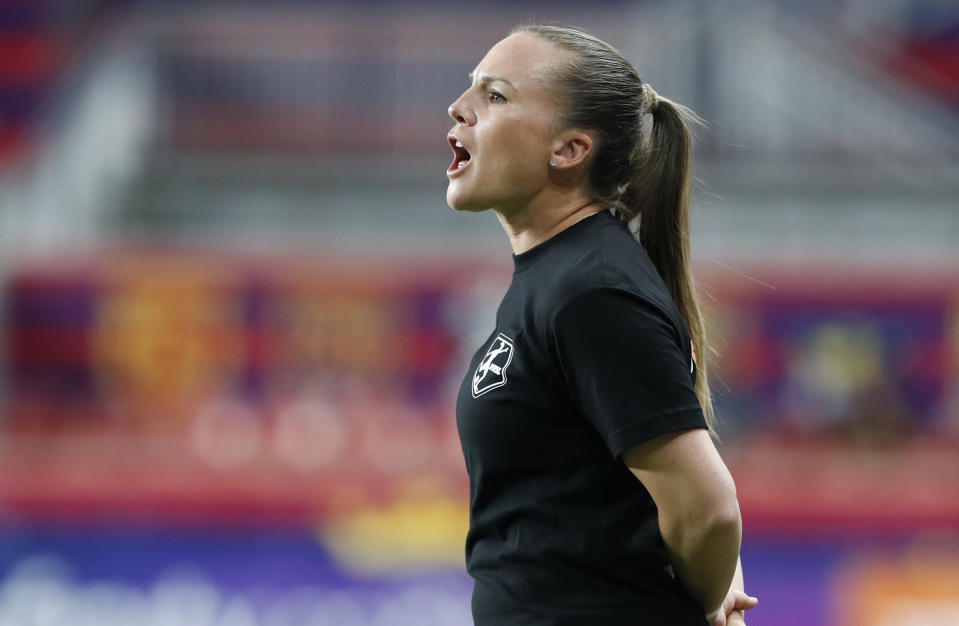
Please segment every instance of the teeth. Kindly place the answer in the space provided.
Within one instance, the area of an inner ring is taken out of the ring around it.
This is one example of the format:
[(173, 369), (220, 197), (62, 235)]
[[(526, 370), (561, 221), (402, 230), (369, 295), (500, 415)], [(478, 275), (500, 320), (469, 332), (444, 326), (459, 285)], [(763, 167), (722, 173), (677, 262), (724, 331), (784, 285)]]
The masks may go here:
[(458, 139), (455, 143), (455, 146), (458, 147), (462, 148), (463, 146), (463, 145)]

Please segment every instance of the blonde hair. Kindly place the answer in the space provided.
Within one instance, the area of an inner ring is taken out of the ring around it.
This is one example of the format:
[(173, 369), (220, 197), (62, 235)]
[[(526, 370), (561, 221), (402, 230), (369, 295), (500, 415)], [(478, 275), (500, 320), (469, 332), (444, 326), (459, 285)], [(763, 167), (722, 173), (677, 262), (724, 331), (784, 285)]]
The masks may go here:
[(634, 67), (613, 47), (592, 35), (573, 28), (541, 25), (523, 25), (515, 28), (512, 33), (527, 32), (543, 38), (568, 53), (560, 64), (554, 90), (562, 107), (557, 122), (561, 127), (588, 129), (596, 133), (596, 148), (589, 162), (588, 189), (592, 199), (609, 206), (619, 218), (628, 223), (651, 259), (688, 327), (697, 359), (696, 392), (710, 430), (715, 436), (715, 420), (708, 380), (707, 345), (704, 323), (694, 285), (689, 252), (689, 227), (692, 142), (691, 125), (703, 123), (701, 119), (688, 108), (660, 96), (640, 78)]

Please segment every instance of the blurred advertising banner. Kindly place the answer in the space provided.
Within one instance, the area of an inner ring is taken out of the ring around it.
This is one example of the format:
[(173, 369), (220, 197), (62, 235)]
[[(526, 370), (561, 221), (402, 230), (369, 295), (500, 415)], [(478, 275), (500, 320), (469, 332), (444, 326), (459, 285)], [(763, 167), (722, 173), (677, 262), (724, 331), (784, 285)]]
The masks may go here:
[(954, 548), (945, 550), (912, 550), (896, 556), (874, 552), (862, 554), (842, 567), (837, 578), (836, 598), (842, 623), (851, 625), (896, 624), (910, 624), (934, 626), (956, 623), (959, 615), (959, 551)]
[(717, 387), (717, 396), (742, 429), (775, 430), (797, 436), (834, 436), (849, 441), (879, 444), (900, 442), (911, 435), (959, 436), (959, 275), (891, 273), (876, 270), (866, 273), (850, 269), (806, 267), (790, 271), (761, 273), (762, 282), (717, 286), (712, 320), (721, 355), (718, 366), (722, 380)]
[(468, 625), (471, 584), (463, 570), (463, 542), (466, 530), (465, 473), (452, 418), (451, 394), (465, 366), (467, 338), (493, 315), (499, 282), (470, 264), (407, 263), (402, 267), (341, 258), (262, 264), (210, 256), (128, 255), (22, 269), (4, 285), (4, 412), (0, 430), (0, 624), (280, 626)]
[(819, 266), (807, 265), (789, 268), (762, 268), (733, 280), (703, 280), (711, 296), (710, 321), (719, 352), (712, 384), (717, 401), (721, 432), (730, 442), (724, 451), (736, 477), (747, 522), (765, 530), (811, 534), (837, 531), (846, 534), (864, 528), (894, 532), (929, 527), (959, 528), (959, 417), (959, 275), (947, 268), (912, 271), (902, 269)]
[[(423, 538), (405, 543), (402, 524), (384, 536), (378, 550), (393, 545), (404, 563), (362, 564), (332, 549), (337, 540), (320, 529), (287, 526), (256, 528), (221, 527), (213, 528), (125, 525), (4, 525), (0, 530), (0, 620), (22, 626), (125, 626), (129, 624), (215, 626), (468, 626), (471, 582), (460, 568), (415, 558)], [(750, 623), (778, 626), (954, 626), (959, 594), (959, 553), (955, 537), (826, 539), (761, 538), (747, 535), (742, 554), (749, 591), (760, 598), (760, 605), (750, 613)], [(418, 526), (426, 535), (436, 527), (427, 522)]]
[(344, 498), (387, 496), (396, 485), (424, 476), (458, 493), (465, 478), (452, 418), (451, 394), (465, 357), (462, 342), (483, 307), (468, 304), (482, 286), (478, 273), (453, 268), (437, 271), (424, 264), (400, 272), (340, 258), (257, 268), (236, 259), (133, 255), (90, 262), (27, 269), (12, 277), (5, 290), (6, 401), (0, 491), (3, 501), (20, 509), (153, 508), (160, 514), (242, 509), (312, 516)]
[[(465, 478), (453, 417), (453, 397), (473, 348), (489, 333), (497, 305), (509, 281), (510, 269), (467, 258), (377, 261), (368, 257), (252, 260), (213, 254), (131, 253), (21, 267), (3, 286), (3, 419), (0, 423), (0, 501), (20, 512), (108, 510), (139, 514), (194, 517), (239, 511), (313, 519), (346, 501), (387, 501), (412, 481), (463, 498)], [(959, 279), (947, 272), (913, 275), (874, 271), (766, 268), (752, 275), (700, 273), (716, 352), (713, 381), (727, 457), (738, 473), (744, 506), (765, 523), (803, 525), (811, 517), (830, 524), (885, 523), (898, 527), (935, 522), (959, 525), (959, 488), (941, 476), (959, 471)], [(874, 488), (903, 505), (885, 508)], [(784, 493), (803, 493), (801, 506)]]
[(139, 624), (155, 626), (409, 626), (467, 626), (472, 623), (469, 608), (471, 582), (462, 571), (406, 564), (403, 570), (372, 573), (354, 571), (331, 555), (318, 533), (307, 529), (205, 529), (122, 527), (7, 527), (0, 530), (0, 622), (22, 626), (115, 626)]
[(742, 559), (748, 590), (760, 599), (760, 604), (748, 614), (748, 623), (779, 626), (891, 626), (895, 624), (908, 624), (912, 626), (950, 626), (956, 623), (959, 594), (959, 538), (956, 534), (922, 533), (913, 536), (877, 537), (867, 527), (855, 536), (801, 539), (786, 536), (762, 537), (747, 532), (743, 546)]
[[(488, 335), (511, 268), (466, 258), (415, 260), (328, 257), (261, 259), (169, 253), (104, 255), (90, 259), (22, 266), (3, 285), (2, 417), (0, 421), (0, 623), (39, 624), (356, 625), (469, 624), (469, 581), (463, 572), (463, 541), (468, 520), (465, 472), (453, 421), (453, 398), (471, 352)], [(954, 275), (767, 269), (748, 275), (700, 272), (718, 355), (713, 372), (723, 442), (720, 447), (736, 478), (746, 529), (743, 558), (752, 592), (762, 598), (755, 623), (814, 626), (954, 625), (959, 534), (959, 280)]]

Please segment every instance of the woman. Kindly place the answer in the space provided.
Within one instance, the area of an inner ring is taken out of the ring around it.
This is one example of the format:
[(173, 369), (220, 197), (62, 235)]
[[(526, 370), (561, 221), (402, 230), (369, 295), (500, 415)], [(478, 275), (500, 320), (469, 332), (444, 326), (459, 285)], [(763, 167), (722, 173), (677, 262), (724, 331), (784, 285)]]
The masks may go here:
[[(448, 109), (455, 124), (448, 138), (455, 155), (448, 172), (447, 202), (458, 211), (494, 210), (511, 241), (516, 272), (499, 308), (494, 331), (475, 355), (457, 400), (457, 422), (470, 480), (471, 521), (467, 541), (467, 567), (475, 582), (472, 605), (476, 625), (742, 625), (744, 611), (757, 603), (744, 593), (739, 558), (741, 522), (734, 484), (710, 438), (712, 414), (704, 364), (704, 336), (688, 264), (688, 213), (690, 141), (687, 110), (658, 96), (610, 45), (574, 29), (524, 25), (493, 47), (471, 75), (471, 85)], [(638, 243), (627, 226), (638, 226)]]

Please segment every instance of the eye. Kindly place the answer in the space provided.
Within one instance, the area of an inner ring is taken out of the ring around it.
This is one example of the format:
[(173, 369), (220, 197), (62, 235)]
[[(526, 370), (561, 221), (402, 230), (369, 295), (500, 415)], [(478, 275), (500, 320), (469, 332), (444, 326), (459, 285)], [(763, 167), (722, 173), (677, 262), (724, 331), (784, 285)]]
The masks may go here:
[(497, 103), (506, 102), (505, 97), (500, 93), (494, 90), (490, 90), (488, 94), (488, 98), (491, 103)]

